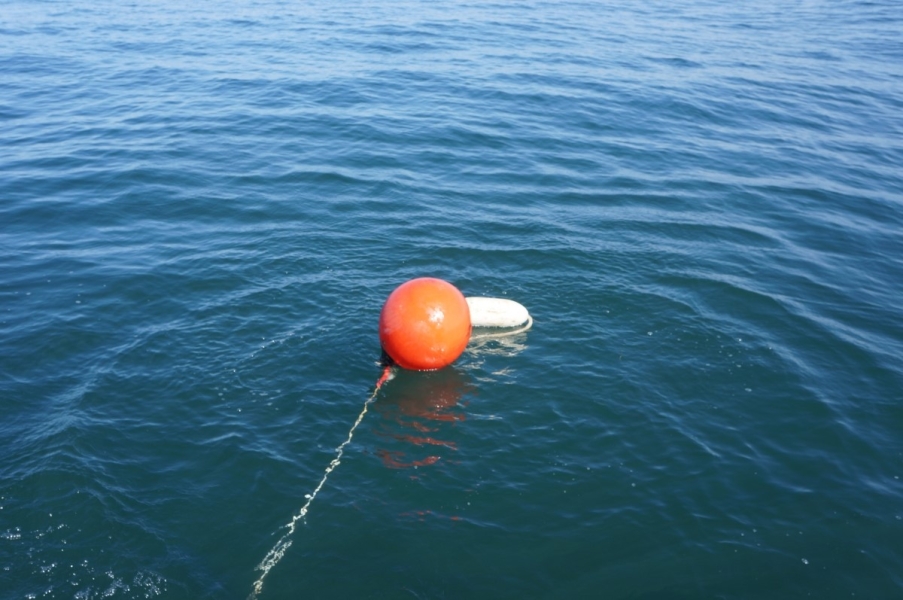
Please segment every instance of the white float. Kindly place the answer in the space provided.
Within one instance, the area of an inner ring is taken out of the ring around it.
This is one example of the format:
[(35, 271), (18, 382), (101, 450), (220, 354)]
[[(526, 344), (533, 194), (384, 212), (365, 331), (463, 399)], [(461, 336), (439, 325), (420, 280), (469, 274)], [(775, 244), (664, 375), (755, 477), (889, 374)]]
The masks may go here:
[(485, 297), (467, 297), (466, 301), (469, 307), (472, 326), (476, 328), (518, 328), (525, 331), (532, 326), (532, 318), (526, 308), (518, 302), (508, 299)]

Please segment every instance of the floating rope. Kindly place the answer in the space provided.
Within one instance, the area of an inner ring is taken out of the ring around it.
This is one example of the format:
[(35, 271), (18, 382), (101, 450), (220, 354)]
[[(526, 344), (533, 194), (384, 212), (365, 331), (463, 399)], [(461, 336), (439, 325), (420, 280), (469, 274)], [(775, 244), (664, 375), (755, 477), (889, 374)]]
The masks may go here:
[(255, 600), (262, 591), (265, 578), (270, 571), (282, 558), (292, 543), (292, 536), (296, 528), (297, 523), (307, 515), (310, 506), (316, 496), (323, 487), (330, 473), (339, 466), (345, 448), (352, 440), (354, 432), (362, 421), (370, 405), (375, 399), (379, 390), (384, 383), (393, 377), (391, 366), (387, 366), (376, 384), (372, 394), (366, 401), (361, 412), (349, 431), (346, 440), (336, 448), (336, 455), (326, 468), (320, 481), (311, 494), (306, 495), (307, 501), (289, 523), (284, 526), (287, 530), (256, 568), (262, 573), (254, 584), (248, 600)]

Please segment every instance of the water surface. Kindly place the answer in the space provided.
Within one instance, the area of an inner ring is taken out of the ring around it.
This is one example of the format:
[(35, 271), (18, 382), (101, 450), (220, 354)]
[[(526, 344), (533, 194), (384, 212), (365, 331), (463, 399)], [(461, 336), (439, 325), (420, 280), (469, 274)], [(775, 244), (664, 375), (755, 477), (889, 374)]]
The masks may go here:
[(528, 334), (474, 343), (454, 366), (435, 373), (402, 372), (383, 386), (266, 581), (259, 598), (593, 598), (669, 600), (704, 598), (893, 598), (903, 595), (903, 236), (903, 17), (896, 2), (541, 2), (206, 2), (62, 2), (5, 2), (0, 23), (0, 452), (0, 598), (247, 599), (261, 563), (323, 476), (382, 374), (376, 325), (382, 302), (395, 286), (414, 276), (442, 276), (467, 294), (507, 297), (527, 305), (536, 322)]

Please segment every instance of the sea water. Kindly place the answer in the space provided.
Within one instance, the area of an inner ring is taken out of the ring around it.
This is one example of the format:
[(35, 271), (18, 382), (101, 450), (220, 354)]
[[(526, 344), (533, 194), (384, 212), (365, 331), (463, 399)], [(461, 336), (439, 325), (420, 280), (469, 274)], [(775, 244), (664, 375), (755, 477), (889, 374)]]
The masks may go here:
[[(245, 599), (251, 594), (265, 556), (289, 533), (287, 549), (264, 580), (259, 599), (493, 599), (902, 598), (903, 580), (903, 11), (896, 1), (802, 0), (787, 2), (373, 1), (6, 1), (0, 10), (0, 599)], [(468, 294), (520, 301), (535, 319), (529, 333), (474, 342), (453, 366), (433, 373), (399, 372), (375, 391), (382, 369), (376, 326), (382, 302), (398, 284), (418, 276), (442, 277)], [(307, 512), (291, 528), (372, 395), (373, 401)]]

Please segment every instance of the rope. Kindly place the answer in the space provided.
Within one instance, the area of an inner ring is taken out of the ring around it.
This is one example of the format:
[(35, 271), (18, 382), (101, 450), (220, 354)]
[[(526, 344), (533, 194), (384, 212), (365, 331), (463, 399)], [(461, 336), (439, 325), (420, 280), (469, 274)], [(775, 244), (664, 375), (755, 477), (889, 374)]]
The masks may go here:
[(376, 384), (372, 394), (364, 404), (363, 408), (348, 433), (347, 439), (336, 448), (336, 455), (326, 468), (322, 478), (312, 493), (306, 496), (307, 501), (289, 523), (284, 526), (288, 530), (265, 556), (256, 569), (261, 571), (261, 575), (253, 585), (253, 589), (247, 600), (255, 600), (262, 591), (264, 580), (268, 573), (282, 558), (292, 543), (292, 536), (296, 528), (297, 522), (306, 516), (310, 506), (316, 496), (323, 487), (330, 473), (339, 466), (345, 448), (352, 440), (354, 432), (360, 424), (368, 410), (368, 406), (374, 401), (381, 386), (392, 377), (391, 367), (387, 366)]

